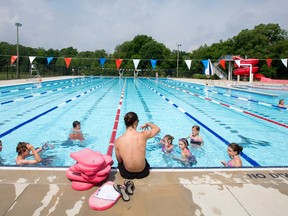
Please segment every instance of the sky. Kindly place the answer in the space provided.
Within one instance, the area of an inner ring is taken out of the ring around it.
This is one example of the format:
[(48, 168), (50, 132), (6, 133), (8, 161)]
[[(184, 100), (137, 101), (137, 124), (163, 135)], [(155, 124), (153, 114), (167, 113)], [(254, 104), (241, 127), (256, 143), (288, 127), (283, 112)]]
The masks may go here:
[(0, 40), (12, 44), (17, 44), (17, 30), (15, 22), (23, 24), (19, 29), (19, 44), (33, 48), (58, 49), (72, 47), (80, 51), (92, 51), (104, 49), (108, 53), (113, 53), (116, 46), (126, 41), (131, 41), (136, 35), (148, 35), (171, 50), (177, 50), (177, 44), (181, 44), (179, 50), (189, 52), (205, 44), (209, 45), (235, 37), (242, 29), (253, 29), (256, 25), (272, 23), (279, 24), (282, 29), (288, 30), (287, 0), (240, 0), (236, 1), (226, 0), (0, 0)]

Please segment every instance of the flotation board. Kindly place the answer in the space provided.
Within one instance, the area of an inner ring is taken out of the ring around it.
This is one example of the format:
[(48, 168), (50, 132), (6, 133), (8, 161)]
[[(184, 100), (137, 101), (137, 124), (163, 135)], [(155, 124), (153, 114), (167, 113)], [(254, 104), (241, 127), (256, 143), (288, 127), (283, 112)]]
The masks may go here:
[(78, 152), (72, 152), (70, 155), (71, 158), (75, 159), (78, 163), (87, 167), (94, 167), (94, 168), (99, 166), (99, 164), (102, 168), (102, 164), (106, 161), (105, 160), (100, 152), (96, 152), (88, 148), (86, 148)]
[(105, 210), (112, 207), (119, 199), (121, 195), (115, 190), (113, 186), (115, 182), (109, 181), (105, 183), (92, 194), (89, 199), (88, 204), (89, 202), (89, 207), (95, 210), (99, 210), (100, 211)]

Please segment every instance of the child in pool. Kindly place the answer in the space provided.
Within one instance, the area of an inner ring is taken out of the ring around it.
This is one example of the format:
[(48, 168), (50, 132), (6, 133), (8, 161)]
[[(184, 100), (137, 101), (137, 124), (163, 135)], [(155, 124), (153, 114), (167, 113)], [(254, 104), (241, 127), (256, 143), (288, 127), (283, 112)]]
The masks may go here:
[[(23, 142), (19, 142), (16, 148), (16, 153), (17, 151), (18, 155), (15, 160), (17, 165), (30, 164), (34, 164), (38, 163), (42, 161), (42, 159), (39, 154), (33, 146), (29, 143)], [(31, 156), (30, 152), (32, 152), (32, 154), (34, 157), (34, 159), (25, 159), (30, 156)]]
[(280, 99), (278, 105), (280, 107), (284, 107), (285, 108), (286, 107), (284, 103), (284, 99)]
[(164, 136), (163, 139), (160, 140), (160, 144), (162, 145), (162, 151), (165, 153), (170, 153), (172, 152), (174, 147), (173, 144), (174, 137), (168, 134)]
[(187, 166), (188, 165), (195, 165), (197, 162), (196, 157), (193, 155), (192, 154), (188, 148), (188, 140), (186, 138), (182, 138), (180, 139), (179, 140), (179, 147), (181, 150), (181, 156), (182, 156), (181, 158), (173, 157), (173, 159), (180, 161), (185, 165)]
[(228, 145), (227, 152), (230, 158), (232, 158), (229, 162), (221, 161), (222, 164), (226, 167), (242, 167), (242, 161), (239, 155), (242, 152), (243, 148), (243, 147), (235, 143), (231, 143)]
[(81, 125), (79, 121), (74, 121), (72, 125), (73, 125), (73, 129), (72, 127), (70, 134), (69, 135), (69, 139), (72, 140), (78, 140), (82, 141), (85, 140), (82, 133), (81, 129)]
[(192, 128), (192, 132), (189, 136), (190, 140), (190, 143), (192, 147), (199, 147), (204, 145), (204, 142), (201, 136), (199, 135), (200, 131), (200, 127), (198, 125), (194, 125)]

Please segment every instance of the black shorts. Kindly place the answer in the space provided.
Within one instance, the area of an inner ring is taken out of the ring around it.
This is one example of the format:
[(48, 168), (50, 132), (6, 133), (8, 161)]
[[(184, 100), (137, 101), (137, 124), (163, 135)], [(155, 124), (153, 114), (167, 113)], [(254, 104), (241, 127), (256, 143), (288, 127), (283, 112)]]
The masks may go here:
[(128, 179), (135, 179), (135, 178), (139, 179), (144, 178), (148, 176), (150, 172), (150, 166), (146, 159), (145, 160), (145, 168), (140, 172), (131, 172), (127, 170), (126, 169), (123, 163), (123, 162), (118, 163), (118, 168), (120, 172), (120, 174), (123, 178)]

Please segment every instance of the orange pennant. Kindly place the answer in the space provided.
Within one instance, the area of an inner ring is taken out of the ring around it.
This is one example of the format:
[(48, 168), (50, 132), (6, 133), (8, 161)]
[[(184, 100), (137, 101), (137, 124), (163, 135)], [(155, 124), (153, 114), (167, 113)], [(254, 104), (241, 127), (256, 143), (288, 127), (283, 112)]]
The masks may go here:
[(119, 69), (123, 60), (124, 59), (116, 59), (116, 65), (117, 71)]
[(226, 67), (226, 60), (222, 59), (221, 61), (220, 59), (220, 64), (225, 71)]
[(17, 56), (11, 56), (11, 65), (14, 63), (17, 58)]
[(69, 68), (72, 58), (65, 58), (66, 67)]
[(266, 62), (269, 68), (271, 67), (272, 59), (266, 59)]

